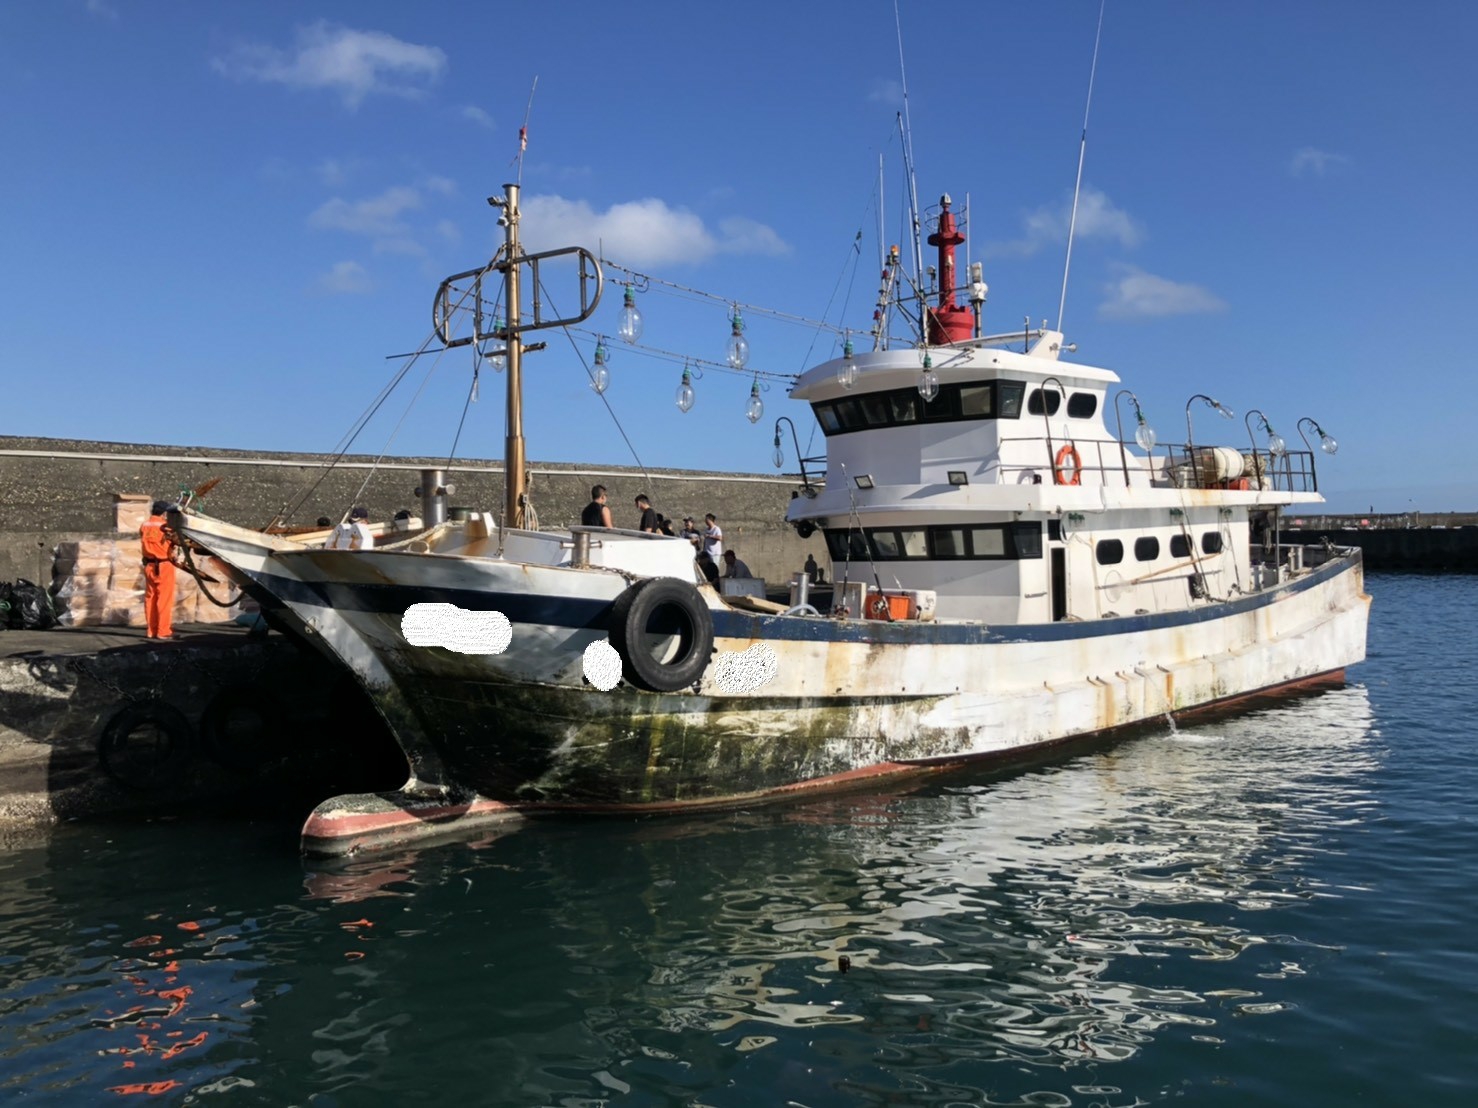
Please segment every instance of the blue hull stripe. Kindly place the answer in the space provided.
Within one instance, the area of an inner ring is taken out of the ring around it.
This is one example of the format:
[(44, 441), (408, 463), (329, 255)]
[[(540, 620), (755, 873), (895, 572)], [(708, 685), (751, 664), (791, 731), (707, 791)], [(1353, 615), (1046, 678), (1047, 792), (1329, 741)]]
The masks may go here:
[[(936, 645), (957, 644), (1054, 642), (1151, 631), (1196, 625), (1255, 610), (1318, 586), (1359, 565), (1355, 556), (1333, 559), (1299, 580), (1276, 589), (1201, 608), (1093, 620), (1024, 625), (991, 625), (976, 623), (842, 621), (825, 618), (784, 618), (729, 609), (712, 610), (715, 634), (722, 638)], [(307, 606), (396, 616), (418, 602), (446, 602), (468, 610), (497, 610), (515, 624), (539, 624), (577, 629), (606, 630), (611, 602), (560, 596), (489, 592), (462, 588), (355, 583), (312, 583), (270, 573), (255, 577), (261, 587), (280, 599)]]

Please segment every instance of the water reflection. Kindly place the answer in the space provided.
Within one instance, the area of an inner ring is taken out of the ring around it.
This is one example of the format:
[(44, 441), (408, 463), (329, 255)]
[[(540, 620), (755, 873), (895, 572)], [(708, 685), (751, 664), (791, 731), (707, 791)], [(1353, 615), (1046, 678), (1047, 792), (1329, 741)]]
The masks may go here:
[[(1147, 1048), (1197, 1051), (1228, 1040), (1242, 1019), (1274, 1015), (1297, 1001), (1300, 978), (1331, 946), (1299, 931), (1309, 905), (1351, 893), (1322, 877), (1320, 860), (1372, 803), (1368, 782), (1384, 756), (1363, 688), (1351, 688), (1193, 729), (1166, 728), (1095, 752), (1018, 772), (941, 779), (909, 795), (856, 798), (678, 822), (543, 824), (500, 838), (291, 874), (278, 853), (199, 886), (128, 895), (64, 926), (56, 905), (9, 907), (0, 1017), (2, 1088), (101, 1090), (125, 1082), (180, 1082), (164, 1096), (248, 1087), (264, 1102), (349, 1103), (367, 1087), (388, 1102), (437, 1094), (502, 1104), (685, 1103), (1129, 1103), (1150, 1078), (1134, 1066)], [(111, 1044), (140, 1045), (133, 1027), (99, 1027), (132, 1005), (161, 1049), (138, 1056), (95, 1053)], [(172, 1014), (162, 990), (190, 990)]]

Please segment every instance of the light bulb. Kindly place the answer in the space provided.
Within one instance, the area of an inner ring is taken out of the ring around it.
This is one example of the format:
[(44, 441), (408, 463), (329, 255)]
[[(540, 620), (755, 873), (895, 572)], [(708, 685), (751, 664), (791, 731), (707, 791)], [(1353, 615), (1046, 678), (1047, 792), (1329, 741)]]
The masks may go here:
[(752, 423), (756, 423), (762, 418), (764, 407), (760, 394), (757, 382), (752, 385), (750, 396), (746, 408), (746, 417)]
[(1148, 453), (1152, 451), (1157, 441), (1155, 430), (1146, 422), (1141, 419), (1135, 433), (1135, 439), (1139, 446)]
[(1337, 453), (1338, 449), (1338, 442), (1331, 436), (1324, 434), (1321, 430), (1321, 449), (1328, 454), (1333, 455)]
[(1231, 409), (1218, 403), (1215, 406), (1218, 412), (1225, 418), (1230, 420), (1235, 418), (1235, 412)]
[(925, 369), (922, 373), (917, 387), (920, 395), (927, 402), (931, 402), (939, 393), (939, 383), (937, 374), (931, 369)]
[(726, 348), (726, 355), (728, 363), (732, 368), (742, 369), (747, 362), (749, 355), (749, 344), (743, 337), (744, 323), (737, 306), (731, 319), (731, 335)]
[(1286, 451), (1286, 444), (1283, 438), (1269, 428), (1268, 443), (1268, 453), (1274, 457), (1282, 456)]
[(641, 313), (636, 306), (632, 286), (626, 285), (624, 291), (624, 303), (620, 315), (618, 330), (618, 336), (627, 343), (635, 343), (640, 339), (643, 329), (643, 321)]
[(939, 393), (939, 382), (937, 374), (933, 371), (931, 355), (926, 350), (923, 359), (923, 368), (917, 388), (921, 396), (926, 402), (931, 402)]
[(690, 371), (685, 368), (682, 375), (681, 383), (676, 391), (675, 402), (682, 412), (686, 413), (692, 408), (695, 402), (695, 393), (691, 385)]
[(594, 354), (594, 367), (591, 373), (591, 387), (599, 394), (603, 394), (609, 386), (610, 378), (608, 367), (609, 355), (602, 339), (598, 339)]
[[(500, 340), (498, 345), (492, 348), (492, 352), (485, 357), (495, 372), (502, 372), (506, 365), (506, 347)], [(494, 334), (499, 333), (503, 330), (504, 324), (503, 317), (499, 316), (494, 318)]]
[(856, 365), (853, 353), (853, 345), (849, 339), (844, 343), (844, 355), (843, 360), (837, 371), (837, 379), (844, 389), (850, 390), (854, 387), (856, 380)]
[(774, 449), (772, 457), (772, 461), (777, 469), (783, 468), (785, 457), (778, 432), (774, 442)]

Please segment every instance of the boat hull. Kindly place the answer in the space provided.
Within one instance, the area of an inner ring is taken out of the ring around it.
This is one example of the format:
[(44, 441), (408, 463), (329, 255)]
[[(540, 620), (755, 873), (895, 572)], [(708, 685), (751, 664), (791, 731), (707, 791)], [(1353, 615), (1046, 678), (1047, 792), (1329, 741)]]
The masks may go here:
[[(836, 788), (973, 760), (1018, 757), (1034, 749), (1284, 689), (1340, 682), (1345, 668), (1364, 658), (1368, 602), (1358, 552), (1345, 553), (1293, 580), (1257, 593), (1179, 612), (1031, 626), (839, 620), (742, 613), (707, 595), (714, 626), (714, 662), (760, 645), (774, 656), (770, 679), (738, 692), (721, 686), (713, 663), (693, 687), (665, 694), (623, 684), (604, 692), (583, 678), (584, 649), (609, 635), (614, 603), (631, 581), (617, 573), (419, 554), (279, 550), (237, 566), (290, 608), (302, 628), (354, 672), (405, 749), (412, 768), (412, 788), (486, 797), (524, 810), (659, 811), (743, 803), (805, 789)], [(425, 601), (505, 614), (512, 628), (512, 643), (500, 654), (474, 654), (407, 643), (400, 621), (410, 604)], [(231, 542), (216, 542), (215, 551), (231, 559)]]

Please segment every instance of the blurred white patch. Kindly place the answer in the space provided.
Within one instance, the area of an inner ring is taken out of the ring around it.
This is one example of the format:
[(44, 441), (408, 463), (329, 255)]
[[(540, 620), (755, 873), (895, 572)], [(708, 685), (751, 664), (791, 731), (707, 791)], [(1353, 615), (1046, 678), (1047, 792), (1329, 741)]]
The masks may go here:
[(611, 691), (620, 680), (622, 675), (622, 663), (619, 653), (606, 639), (590, 642), (583, 654), (584, 675), (590, 684), (601, 691)]
[(741, 652), (727, 652), (721, 653), (714, 667), (714, 679), (721, 689), (730, 693), (750, 692), (761, 688), (775, 677), (778, 671), (778, 659), (773, 649), (763, 644), (756, 644)]
[(440, 646), (451, 651), (464, 654), (501, 654), (511, 645), (512, 633), (511, 622), (499, 611), (469, 611), (448, 603), (417, 603), (407, 609), (401, 621), (401, 630), (407, 642), (415, 646)]

